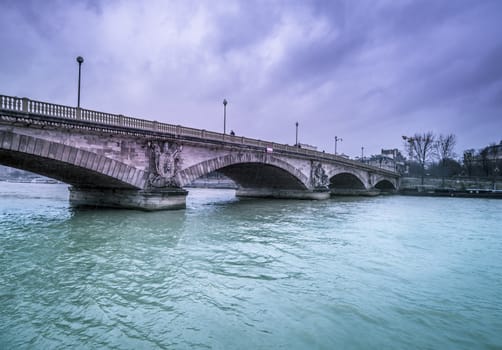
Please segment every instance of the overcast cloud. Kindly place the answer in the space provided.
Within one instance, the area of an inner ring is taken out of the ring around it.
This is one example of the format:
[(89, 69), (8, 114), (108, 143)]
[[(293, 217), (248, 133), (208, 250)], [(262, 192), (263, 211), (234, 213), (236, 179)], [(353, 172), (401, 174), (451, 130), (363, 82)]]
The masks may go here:
[(160, 0), (138, 1), (44, 1), (0, 0), (0, 94), (11, 95), (76, 106), (77, 77), (78, 67), (74, 57), (83, 55), (81, 105), (86, 108), (217, 131), (223, 130), (223, 98), (227, 98), (227, 131), (232, 129), (239, 135), (291, 144), (295, 143), (295, 121), (299, 122), (299, 140), (333, 153), (335, 135), (344, 139), (337, 149), (351, 156), (360, 155), (361, 146), (365, 146), (365, 155), (379, 153), (381, 148), (402, 148), (401, 136), (431, 130), (437, 133), (455, 133), (458, 139), (457, 154), (468, 148), (478, 148), (502, 140), (502, 1), (354, 1), (218, 1)]

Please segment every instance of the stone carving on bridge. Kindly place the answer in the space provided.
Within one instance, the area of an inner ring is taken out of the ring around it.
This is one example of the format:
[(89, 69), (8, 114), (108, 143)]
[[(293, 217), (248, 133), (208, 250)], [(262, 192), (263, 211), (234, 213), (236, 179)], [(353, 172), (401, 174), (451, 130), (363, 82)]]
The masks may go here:
[(313, 188), (318, 189), (327, 189), (329, 185), (329, 180), (323, 167), (322, 166), (321, 162), (312, 162), (311, 167), (311, 181)]
[(150, 168), (149, 185), (156, 188), (167, 187), (179, 187), (179, 185), (176, 181), (175, 177), (181, 168), (181, 164), (182, 160), (180, 156), (183, 146), (176, 143), (158, 141), (149, 143), (150, 151), (151, 149), (150, 160)]

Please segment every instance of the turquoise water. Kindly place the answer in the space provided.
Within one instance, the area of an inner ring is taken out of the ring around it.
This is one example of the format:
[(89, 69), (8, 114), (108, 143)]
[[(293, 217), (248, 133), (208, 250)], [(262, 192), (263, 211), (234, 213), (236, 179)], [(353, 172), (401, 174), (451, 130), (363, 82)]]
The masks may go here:
[(66, 186), (0, 183), (0, 349), (389, 349), (502, 349), (502, 200), (405, 197), (397, 196), (319, 201), (237, 200), (230, 190), (191, 190), (186, 210), (154, 213), (112, 210), (73, 210), (68, 206)]

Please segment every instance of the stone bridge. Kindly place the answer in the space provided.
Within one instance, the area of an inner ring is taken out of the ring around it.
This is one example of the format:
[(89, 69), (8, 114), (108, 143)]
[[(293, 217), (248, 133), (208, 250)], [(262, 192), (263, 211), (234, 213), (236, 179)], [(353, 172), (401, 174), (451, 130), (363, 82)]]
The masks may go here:
[(399, 177), (397, 173), (371, 166), (334, 155), (271, 142), (151, 121), (14, 97), (0, 95), (0, 164), (34, 172), (70, 184), (70, 200), (72, 204), (151, 210), (185, 208), (187, 191), (183, 188), (196, 179), (217, 170), (235, 181), (238, 186), (237, 196), (284, 198), (325, 199), (332, 194), (351, 195), (375, 194), (381, 191), (395, 191), (399, 185)]

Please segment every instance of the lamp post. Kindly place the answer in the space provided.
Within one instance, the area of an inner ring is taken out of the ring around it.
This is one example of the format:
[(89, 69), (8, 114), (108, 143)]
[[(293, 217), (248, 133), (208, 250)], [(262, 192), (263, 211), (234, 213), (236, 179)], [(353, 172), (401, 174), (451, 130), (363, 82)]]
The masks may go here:
[(81, 73), (81, 66), (84, 61), (84, 59), (82, 56), (78, 56), (76, 59), (79, 65), (78, 82), (78, 99), (77, 108), (80, 108), (80, 91)]
[(337, 155), (337, 143), (338, 141), (342, 142), (344, 140), (341, 138), (337, 138), (339, 137), (335, 136), (335, 153), (333, 154)]
[(361, 149), (361, 162), (364, 162), (364, 146), (362, 146)]
[(226, 99), (223, 100), (224, 110), (224, 131), (223, 133), (225, 136), (226, 132), (226, 109), (227, 103), (228, 103)]
[(402, 136), (402, 139), (406, 142), (408, 143), (409, 152), (409, 156), (410, 158), (408, 162), (408, 166), (407, 173), (410, 174), (411, 163), (412, 163), (414, 156), (414, 152), (413, 152), (415, 140), (416, 140), (415, 138), (406, 136)]
[(496, 180), (498, 175), (500, 171), (498, 167), (496, 166), (493, 172), (494, 172), (493, 189), (494, 190), (498, 189), (496, 187)]
[(296, 139), (295, 146), (298, 147), (299, 147), (298, 140), (298, 128), (299, 124), (300, 123), (296, 122)]
[(404, 136), (402, 136), (402, 139), (407, 142), (408, 142), (409, 148), (410, 160), (414, 159), (413, 158), (413, 153), (414, 143), (416, 140), (420, 140), (420, 138), (416, 139), (412, 137)]

